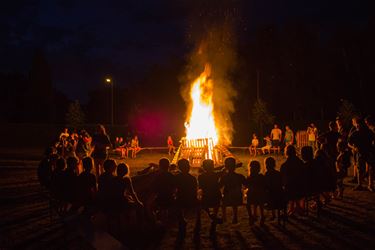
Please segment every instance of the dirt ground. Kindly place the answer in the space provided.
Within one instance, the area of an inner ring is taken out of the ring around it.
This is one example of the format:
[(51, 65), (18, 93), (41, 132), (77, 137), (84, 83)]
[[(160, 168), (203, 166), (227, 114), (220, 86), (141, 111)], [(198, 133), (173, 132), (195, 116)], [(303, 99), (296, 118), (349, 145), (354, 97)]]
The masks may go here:
[[(228, 222), (218, 226), (216, 240), (211, 240), (208, 234), (209, 224), (208, 217), (203, 215), (202, 233), (199, 240), (193, 240), (193, 218), (188, 219), (188, 227), (187, 236), (183, 244), (176, 245), (177, 231), (177, 225), (172, 223), (163, 233), (153, 236), (158, 237), (157, 245), (148, 245), (148, 249), (375, 249), (375, 194), (367, 191), (352, 191), (349, 177), (345, 180), (346, 186), (344, 200), (334, 200), (324, 208), (321, 215), (318, 219), (313, 210), (307, 217), (297, 216), (289, 219), (285, 227), (280, 226), (267, 216), (265, 226), (261, 227), (257, 224), (251, 227), (247, 223), (247, 216), (245, 207), (239, 208), (239, 224), (231, 224), (231, 212), (229, 208)], [(42, 151), (37, 149), (24, 149), (20, 150), (0, 149), (0, 249), (94, 249), (92, 242), (82, 235), (76, 228), (53, 217), (51, 221), (48, 206), (48, 199), (41, 190), (36, 175), (36, 168)], [(168, 155), (155, 151), (142, 151), (137, 159), (132, 159), (125, 161), (130, 165), (132, 175), (152, 162), (157, 162), (159, 158)], [(245, 175), (247, 163), (250, 159), (246, 151), (234, 151), (235, 156), (245, 165), (237, 171)], [(112, 243), (113, 249), (127, 249), (122, 245), (107, 239), (106, 244)], [(277, 156), (278, 166), (284, 161), (282, 156)], [(152, 239), (151, 235), (141, 235), (146, 240)], [(139, 248), (145, 244), (140, 244), (134, 248)], [(263, 156), (256, 158), (263, 161)]]

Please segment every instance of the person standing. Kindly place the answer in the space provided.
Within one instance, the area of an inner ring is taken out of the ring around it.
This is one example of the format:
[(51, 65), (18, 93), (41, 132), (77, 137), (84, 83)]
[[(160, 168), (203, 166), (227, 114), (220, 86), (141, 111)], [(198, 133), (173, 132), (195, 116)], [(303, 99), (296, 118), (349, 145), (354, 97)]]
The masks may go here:
[(274, 128), (271, 131), (270, 137), (271, 137), (272, 142), (272, 146), (278, 150), (278, 153), (280, 153), (280, 147), (282, 136), (282, 132), (280, 128), (279, 129), (277, 124), (274, 124)]
[(286, 125), (285, 130), (286, 128), (284, 139), (285, 147), (287, 147), (289, 145), (293, 145), (294, 143), (294, 132), (292, 131), (288, 125)]
[(103, 172), (103, 164), (106, 159), (107, 159), (108, 155), (108, 149), (112, 147), (112, 145), (110, 141), (109, 136), (107, 135), (105, 127), (103, 125), (99, 124), (97, 128), (97, 131), (92, 140), (92, 156), (94, 160), (96, 177), (98, 180), (98, 178)]
[(314, 152), (315, 152), (316, 148), (316, 144), (318, 133), (318, 131), (314, 123), (311, 123), (309, 127), (307, 128), (308, 140), (308, 146), (312, 147)]

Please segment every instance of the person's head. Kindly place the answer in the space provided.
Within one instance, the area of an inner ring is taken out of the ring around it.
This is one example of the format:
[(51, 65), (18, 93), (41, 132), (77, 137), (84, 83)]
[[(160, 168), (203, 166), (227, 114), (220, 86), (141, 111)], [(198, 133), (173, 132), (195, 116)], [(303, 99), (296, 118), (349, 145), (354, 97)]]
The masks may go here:
[(226, 159), (225, 157), (224, 164), (225, 168), (230, 172), (234, 172), (234, 171), (236, 167), (236, 161), (234, 157), (227, 157)]
[(296, 156), (296, 150), (294, 146), (292, 145), (288, 145), (286, 149), (286, 155), (287, 157), (291, 157)]
[(314, 128), (315, 126), (314, 122), (313, 124), (312, 122), (310, 125), (311, 128)]
[(171, 140), (172, 139), (171, 136), (167, 136), (169, 137), (166, 139)]
[(116, 137), (115, 140), (117, 143), (119, 141), (119, 137)]
[(274, 127), (275, 129), (279, 127), (278, 126), (277, 124), (274, 124)]
[(57, 159), (56, 164), (56, 170), (64, 170), (66, 167), (66, 162), (64, 158), (61, 157)]
[(163, 157), (163, 159), (162, 157), (159, 161), (159, 168), (161, 172), (168, 172), (170, 167), (170, 162), (168, 158)]
[(205, 159), (202, 163), (202, 167), (204, 171), (209, 172), (213, 172), (214, 168), (214, 161), (210, 159)]
[(68, 128), (64, 128), (64, 133), (68, 133)]
[(99, 124), (98, 123), (97, 129), (98, 133), (104, 135), (106, 135), (106, 130), (104, 126), (105, 125)]
[(363, 119), (359, 116), (356, 116), (352, 118), (352, 123), (354, 127), (358, 129), (363, 128), (364, 124), (364, 123)]
[(190, 165), (188, 160), (186, 159), (180, 159), (177, 163), (178, 167), (181, 172), (185, 174), (189, 173), (190, 169)]
[(138, 140), (138, 136), (136, 134), (134, 137), (134, 140)]
[(375, 126), (375, 122), (373, 116), (369, 115), (365, 118), (365, 123), (368, 127), (372, 127)]
[(254, 140), (255, 139), (257, 138), (257, 137), (255, 133), (254, 132), (252, 136)]
[(107, 173), (113, 173), (115, 171), (116, 167), (116, 162), (112, 159), (106, 159), (103, 164), (104, 171)]
[(117, 174), (117, 176), (122, 177), (128, 175), (129, 171), (129, 166), (125, 163), (122, 163), (118, 164), (116, 172)]
[(302, 146), (301, 152), (301, 156), (303, 161), (308, 162), (312, 161), (314, 157), (314, 155), (313, 148), (310, 146), (304, 146), (303, 148)]
[(347, 146), (345, 142), (341, 140), (340, 139), (337, 143), (337, 150), (340, 152), (344, 152), (346, 150)]
[(261, 167), (260, 162), (256, 160), (252, 160), (249, 164), (249, 169), (250, 175), (255, 175), (260, 173)]
[(82, 159), (82, 163), (84, 171), (87, 172), (91, 172), (91, 171), (93, 167), (93, 159), (90, 157), (86, 157)]
[(271, 171), (275, 169), (276, 163), (275, 159), (272, 157), (267, 157), (264, 162), (265, 162), (265, 164), (267, 171)]
[(73, 156), (69, 157), (68, 158), (66, 162), (67, 162), (67, 170), (75, 172), (79, 171), (78, 170), (78, 164), (79, 160), (75, 157), (71, 157)]
[(336, 129), (336, 123), (334, 121), (330, 121), (329, 124), (329, 130), (331, 131), (335, 131)]

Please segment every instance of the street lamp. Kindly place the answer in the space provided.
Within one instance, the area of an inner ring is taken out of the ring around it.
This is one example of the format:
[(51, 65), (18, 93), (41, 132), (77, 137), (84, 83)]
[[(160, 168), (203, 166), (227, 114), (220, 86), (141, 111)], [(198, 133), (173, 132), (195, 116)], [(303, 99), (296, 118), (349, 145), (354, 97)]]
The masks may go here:
[(113, 96), (114, 91), (113, 90), (114, 86), (113, 79), (109, 78), (106, 78), (105, 80), (107, 84), (109, 84), (111, 87), (111, 124), (113, 127), (114, 123), (114, 94)]

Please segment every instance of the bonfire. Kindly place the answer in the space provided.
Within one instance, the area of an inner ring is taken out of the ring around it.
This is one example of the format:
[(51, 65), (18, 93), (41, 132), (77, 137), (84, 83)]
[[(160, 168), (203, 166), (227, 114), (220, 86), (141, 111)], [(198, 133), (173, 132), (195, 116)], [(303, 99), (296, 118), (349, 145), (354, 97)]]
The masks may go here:
[(226, 156), (231, 154), (224, 147), (219, 145), (220, 140), (219, 135), (219, 127), (215, 122), (215, 117), (213, 95), (214, 81), (210, 78), (211, 72), (211, 66), (206, 63), (204, 70), (196, 80), (190, 85), (190, 94), (191, 108), (188, 112), (187, 119), (185, 123), (186, 136), (181, 139), (181, 144), (174, 159), (174, 163), (180, 158), (184, 158), (188, 159), (193, 167), (200, 166), (204, 159), (210, 159), (214, 160), (215, 164), (222, 164), (223, 153)]

